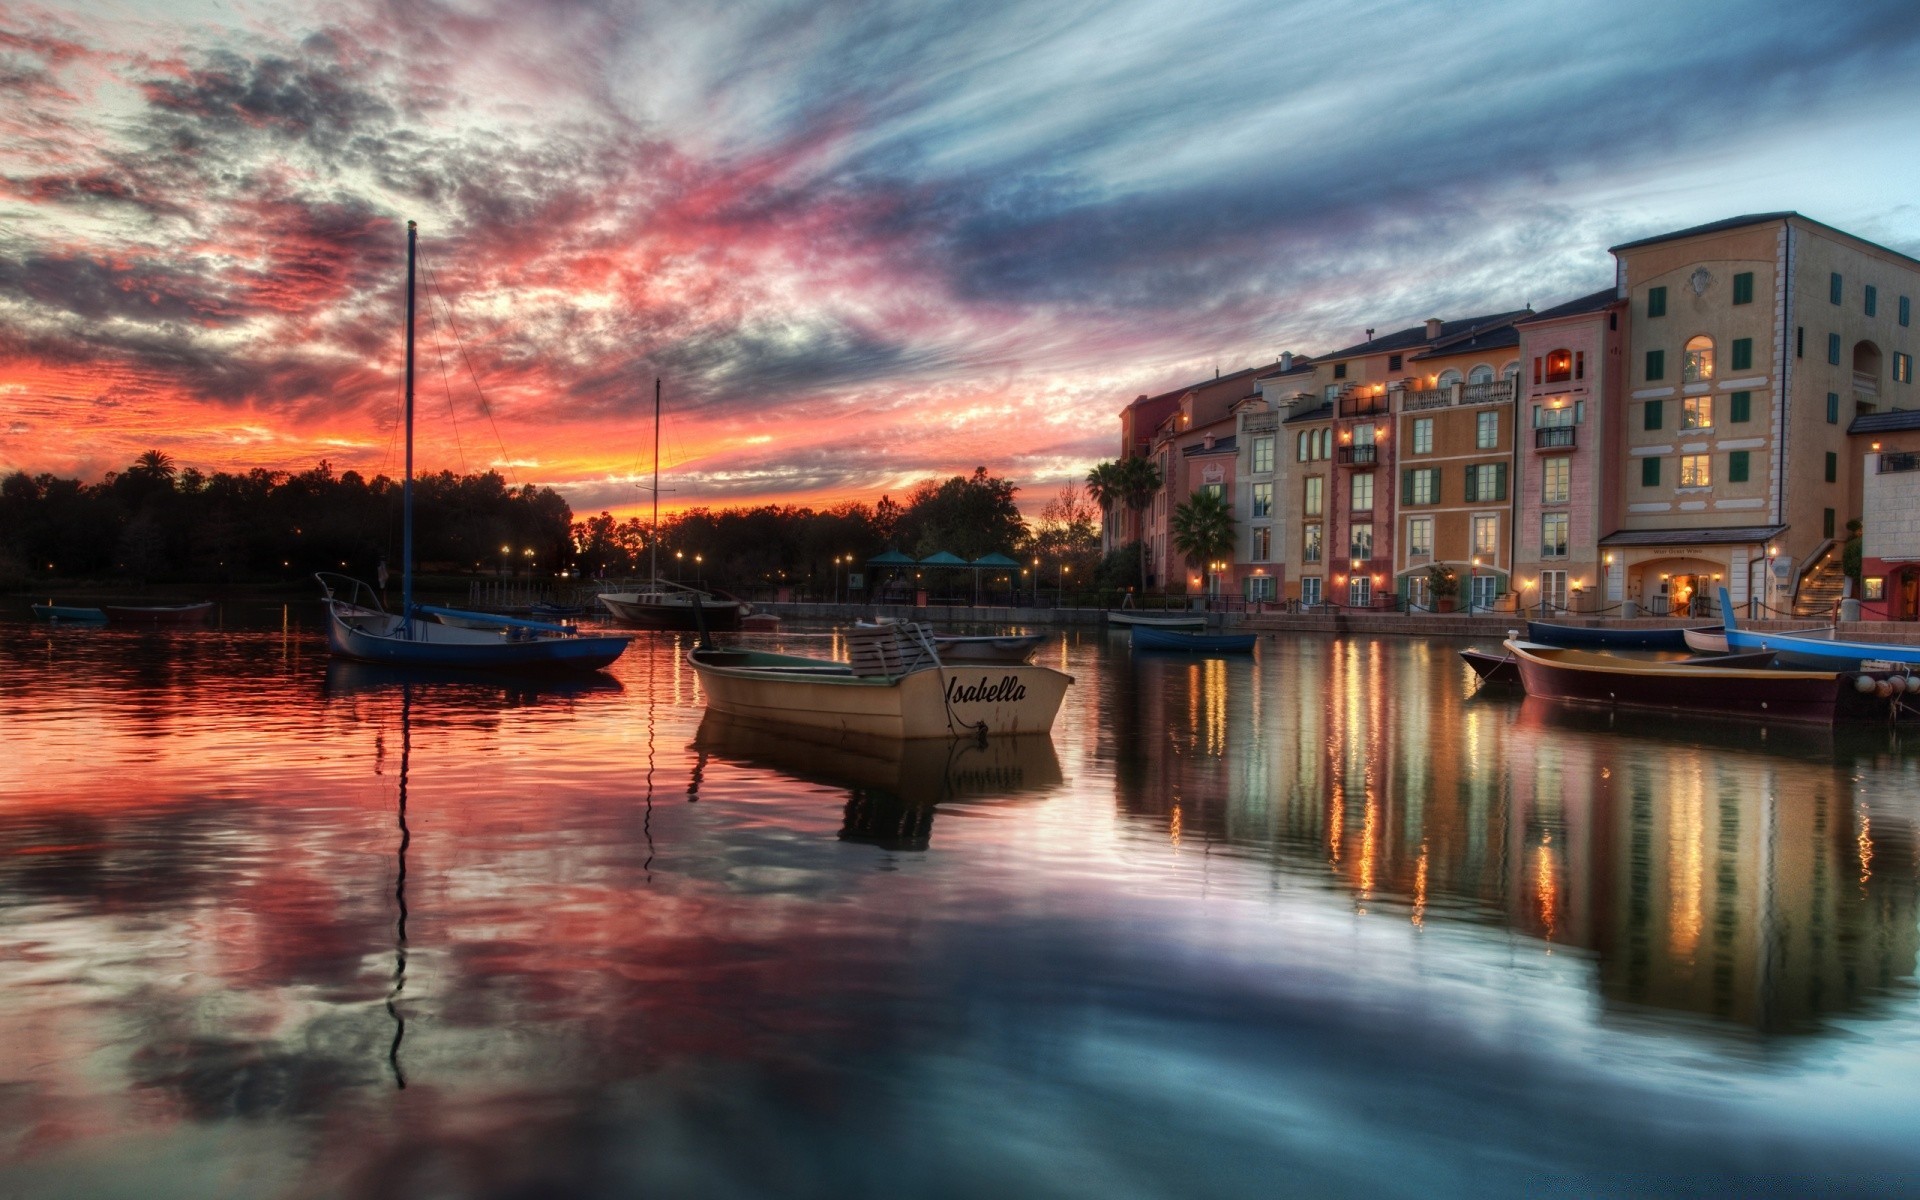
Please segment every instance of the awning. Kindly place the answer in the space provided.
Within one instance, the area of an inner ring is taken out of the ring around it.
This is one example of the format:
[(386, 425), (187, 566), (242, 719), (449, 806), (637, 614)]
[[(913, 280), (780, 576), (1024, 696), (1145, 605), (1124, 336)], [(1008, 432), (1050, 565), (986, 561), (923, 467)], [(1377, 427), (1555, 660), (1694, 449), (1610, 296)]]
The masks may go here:
[(1598, 544), (1603, 547), (1679, 547), (1701, 545), (1755, 544), (1768, 542), (1790, 529), (1788, 524), (1745, 527), (1720, 527), (1687, 529), (1618, 531), (1601, 538)]

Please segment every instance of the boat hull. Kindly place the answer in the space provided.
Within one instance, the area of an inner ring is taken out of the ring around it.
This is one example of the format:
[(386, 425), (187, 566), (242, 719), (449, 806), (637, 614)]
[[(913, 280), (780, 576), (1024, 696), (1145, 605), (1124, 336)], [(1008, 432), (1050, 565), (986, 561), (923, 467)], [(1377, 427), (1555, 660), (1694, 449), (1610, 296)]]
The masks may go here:
[(35, 619), (58, 622), (72, 622), (101, 623), (107, 620), (106, 614), (100, 608), (90, 607), (46, 604), (35, 604), (30, 606)]
[(1130, 627), (1151, 627), (1178, 630), (1200, 630), (1206, 627), (1205, 615), (1177, 615), (1144, 613), (1110, 609), (1106, 614), (1107, 623), (1111, 626)]
[(492, 671), (592, 671), (607, 667), (625, 651), (631, 639), (620, 635), (525, 637), (414, 620), (410, 637), (402, 635), (402, 619), (391, 614), (375, 613), (339, 602), (328, 604), (328, 643), (334, 655), (360, 662), (399, 667), (421, 667)]
[(899, 677), (856, 676), (846, 663), (750, 651), (695, 649), (688, 656), (701, 682), (709, 709), (744, 720), (844, 734), (910, 739), (964, 736), (982, 730), (991, 735), (1039, 734), (1049, 732), (1073, 677), (1049, 668), (1027, 665), (996, 665), (977, 668), (928, 668)]
[(1476, 649), (1460, 650), (1461, 657), (1485, 684), (1518, 685), (1522, 683), (1517, 663), (1511, 655), (1496, 654)]
[(1721, 626), (1698, 629), (1687, 628), (1682, 631), (1687, 648), (1698, 654), (1727, 654), (1730, 650), (1725, 628)]
[(706, 629), (714, 631), (730, 631), (740, 627), (741, 605), (737, 602), (710, 598), (699, 602), (697, 613), (695, 604), (672, 593), (657, 596), (645, 593), (622, 594), (604, 594), (598, 597), (600, 603), (618, 623), (633, 628), (682, 631), (700, 629), (703, 621)]
[(1890, 709), (1886, 700), (1857, 693), (1852, 676), (1837, 672), (1804, 672), (1721, 667), (1691, 664), (1640, 662), (1561, 648), (1523, 645), (1510, 641), (1504, 645), (1515, 660), (1527, 695), (1574, 703), (1702, 715), (1823, 724), (1852, 719), (1885, 719)]
[(1528, 621), (1528, 642), (1548, 646), (1570, 648), (1594, 648), (1614, 650), (1645, 650), (1684, 651), (1688, 649), (1685, 630), (1679, 628), (1663, 629), (1620, 629), (1563, 625), (1545, 622)]
[(110, 623), (164, 626), (182, 626), (203, 624), (215, 605), (211, 601), (194, 604), (169, 606), (127, 606), (101, 605), (100, 610)]
[(1136, 624), (1131, 631), (1132, 646), (1137, 649), (1216, 655), (1252, 653), (1257, 639), (1257, 634), (1203, 634)]
[(1737, 629), (1729, 629), (1726, 636), (1730, 647), (1736, 650), (1772, 650), (1782, 663), (1820, 670), (1858, 670), (1863, 662), (1874, 661), (1894, 663), (1910, 669), (1920, 668), (1920, 645), (1907, 645), (1842, 641), (1801, 635)]

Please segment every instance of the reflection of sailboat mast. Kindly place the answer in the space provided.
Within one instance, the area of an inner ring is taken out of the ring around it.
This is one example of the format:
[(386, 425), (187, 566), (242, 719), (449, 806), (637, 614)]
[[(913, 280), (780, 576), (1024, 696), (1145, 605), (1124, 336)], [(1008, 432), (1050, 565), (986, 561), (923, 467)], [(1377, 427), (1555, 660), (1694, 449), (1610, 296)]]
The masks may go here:
[(403, 684), (401, 694), (401, 752), (398, 785), (397, 820), (401, 835), (397, 856), (397, 875), (394, 893), (397, 909), (395, 964), (392, 987), (385, 1005), (394, 1022), (395, 1030), (389, 1052), (389, 1061), (397, 1087), (404, 1090), (407, 1082), (398, 1057), (404, 1035), (405, 1021), (397, 1006), (397, 1001), (405, 985), (407, 954), (406, 856), (410, 843), (410, 829), (407, 822), (407, 793), (410, 750), (410, 684)]

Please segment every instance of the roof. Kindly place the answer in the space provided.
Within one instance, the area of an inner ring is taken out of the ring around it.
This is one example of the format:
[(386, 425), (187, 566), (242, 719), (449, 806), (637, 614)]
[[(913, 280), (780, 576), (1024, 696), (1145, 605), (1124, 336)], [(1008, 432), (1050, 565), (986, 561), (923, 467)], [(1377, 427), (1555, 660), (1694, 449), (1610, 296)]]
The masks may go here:
[(1896, 410), (1859, 415), (1853, 419), (1846, 431), (1850, 434), (1868, 434), (1920, 430), (1920, 410)]
[(1312, 373), (1319, 360), (1302, 356), (1295, 356), (1291, 366), (1282, 370), (1275, 370), (1259, 376), (1258, 380), (1276, 379), (1298, 374)]
[(1511, 322), (1530, 310), (1523, 309), (1442, 322), (1438, 337), (1430, 341), (1424, 323), (1326, 354), (1317, 357), (1318, 362), (1414, 348), (1423, 349), (1480, 329)]
[(919, 561), (919, 565), (925, 566), (948, 567), (952, 566), (963, 567), (970, 565), (967, 561), (947, 551), (942, 550)]
[(1787, 530), (1788, 524), (1759, 526), (1658, 530), (1617, 531), (1599, 539), (1600, 546), (1646, 546), (1661, 547), (1712, 544), (1735, 544), (1767, 542)]
[(1517, 347), (1519, 343), (1519, 335), (1514, 321), (1507, 321), (1489, 329), (1473, 331), (1461, 338), (1436, 344), (1433, 348), (1412, 356), (1413, 360), (1420, 360), (1499, 349)]
[(1312, 408), (1287, 416), (1282, 423), (1287, 424), (1315, 420), (1330, 419), (1332, 415), (1333, 405), (1325, 401)]
[(1603, 311), (1620, 301), (1616, 287), (1611, 285), (1603, 289), (1549, 308), (1519, 320), (1515, 324), (1525, 324), (1598, 312)]
[(1669, 241), (1791, 219), (1828, 231), (1920, 265), (1920, 261), (1909, 255), (1804, 216), (1796, 211), (1784, 211), (1743, 215), (1623, 243), (1610, 247), (1608, 252), (1615, 253)]
[(1183, 448), (1183, 456), (1203, 456), (1225, 454), (1233, 454), (1237, 452), (1237, 434), (1216, 438), (1212, 448), (1201, 442)]
[(867, 560), (869, 565), (913, 565), (916, 560), (896, 549), (889, 548), (888, 550)]
[(1017, 567), (1021, 565), (1018, 561), (997, 552), (992, 552), (974, 560), (970, 565), (977, 567)]

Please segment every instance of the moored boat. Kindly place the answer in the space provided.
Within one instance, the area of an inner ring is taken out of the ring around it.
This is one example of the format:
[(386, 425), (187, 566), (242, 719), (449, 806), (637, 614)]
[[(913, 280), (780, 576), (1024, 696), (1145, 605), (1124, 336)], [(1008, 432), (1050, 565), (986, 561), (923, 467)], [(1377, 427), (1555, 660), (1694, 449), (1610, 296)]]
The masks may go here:
[(1178, 630), (1199, 630), (1205, 628), (1207, 622), (1204, 614), (1149, 613), (1126, 610), (1107, 610), (1106, 623), (1111, 626), (1130, 627), (1149, 627)]
[(1729, 716), (1824, 724), (1845, 720), (1885, 719), (1894, 711), (1889, 698), (1878, 693), (1879, 679), (1869, 674), (1867, 691), (1861, 692), (1856, 674), (1712, 666), (1703, 664), (1642, 661), (1576, 649), (1541, 646), (1508, 639), (1503, 647), (1514, 659), (1528, 695), (1576, 703), (1655, 710), (1703, 716)]
[(781, 628), (781, 618), (775, 613), (761, 611), (745, 613), (740, 619), (740, 627), (743, 631), (756, 632), (774, 632)]
[(1509, 654), (1496, 654), (1486, 651), (1469, 648), (1460, 651), (1460, 656), (1475, 673), (1482, 682), (1488, 684), (1519, 685), (1521, 680), (1516, 660)]
[(908, 739), (975, 735), (1039, 734), (1049, 732), (1072, 677), (1050, 668), (1028, 665), (947, 668), (937, 665), (920, 666), (901, 675), (857, 675), (851, 663), (735, 648), (696, 648), (688, 653), (711, 710), (744, 719), (831, 732)]
[(1772, 650), (1782, 663), (1825, 671), (1862, 669), (1863, 664), (1882, 663), (1908, 670), (1920, 668), (1920, 644), (1878, 643), (1841, 640), (1832, 629), (1815, 629), (1784, 633), (1741, 629), (1731, 608), (1726, 606), (1724, 589), (1721, 602), (1727, 613), (1726, 635), (1730, 648), (1737, 650)]
[(57, 605), (50, 602), (43, 604), (34, 604), (29, 607), (36, 619), (54, 622), (91, 623), (97, 624), (107, 621), (107, 616), (101, 608), (83, 606)]
[(1529, 620), (1527, 624), (1527, 642), (1552, 647), (1617, 650), (1647, 650), (1684, 651), (1689, 648), (1682, 628), (1656, 628), (1652, 629), (1575, 626)]
[(728, 631), (739, 627), (745, 606), (738, 600), (720, 597), (699, 589), (658, 579), (635, 591), (600, 594), (598, 601), (618, 623), (637, 628), (660, 630), (698, 630)]
[(213, 601), (188, 604), (147, 606), (141, 605), (101, 605), (100, 609), (108, 623), (166, 626), (198, 625), (204, 622), (213, 609)]
[(1205, 654), (1239, 654), (1252, 652), (1257, 640), (1257, 634), (1208, 634), (1136, 624), (1131, 631), (1131, 643), (1134, 649), (1140, 649)]
[(1724, 626), (1712, 626), (1703, 628), (1684, 628), (1682, 632), (1687, 648), (1699, 654), (1727, 654), (1730, 650)]
[(1045, 638), (1043, 633), (999, 636), (937, 635), (932, 639), (942, 664), (979, 663), (1017, 664), (1028, 662)]

